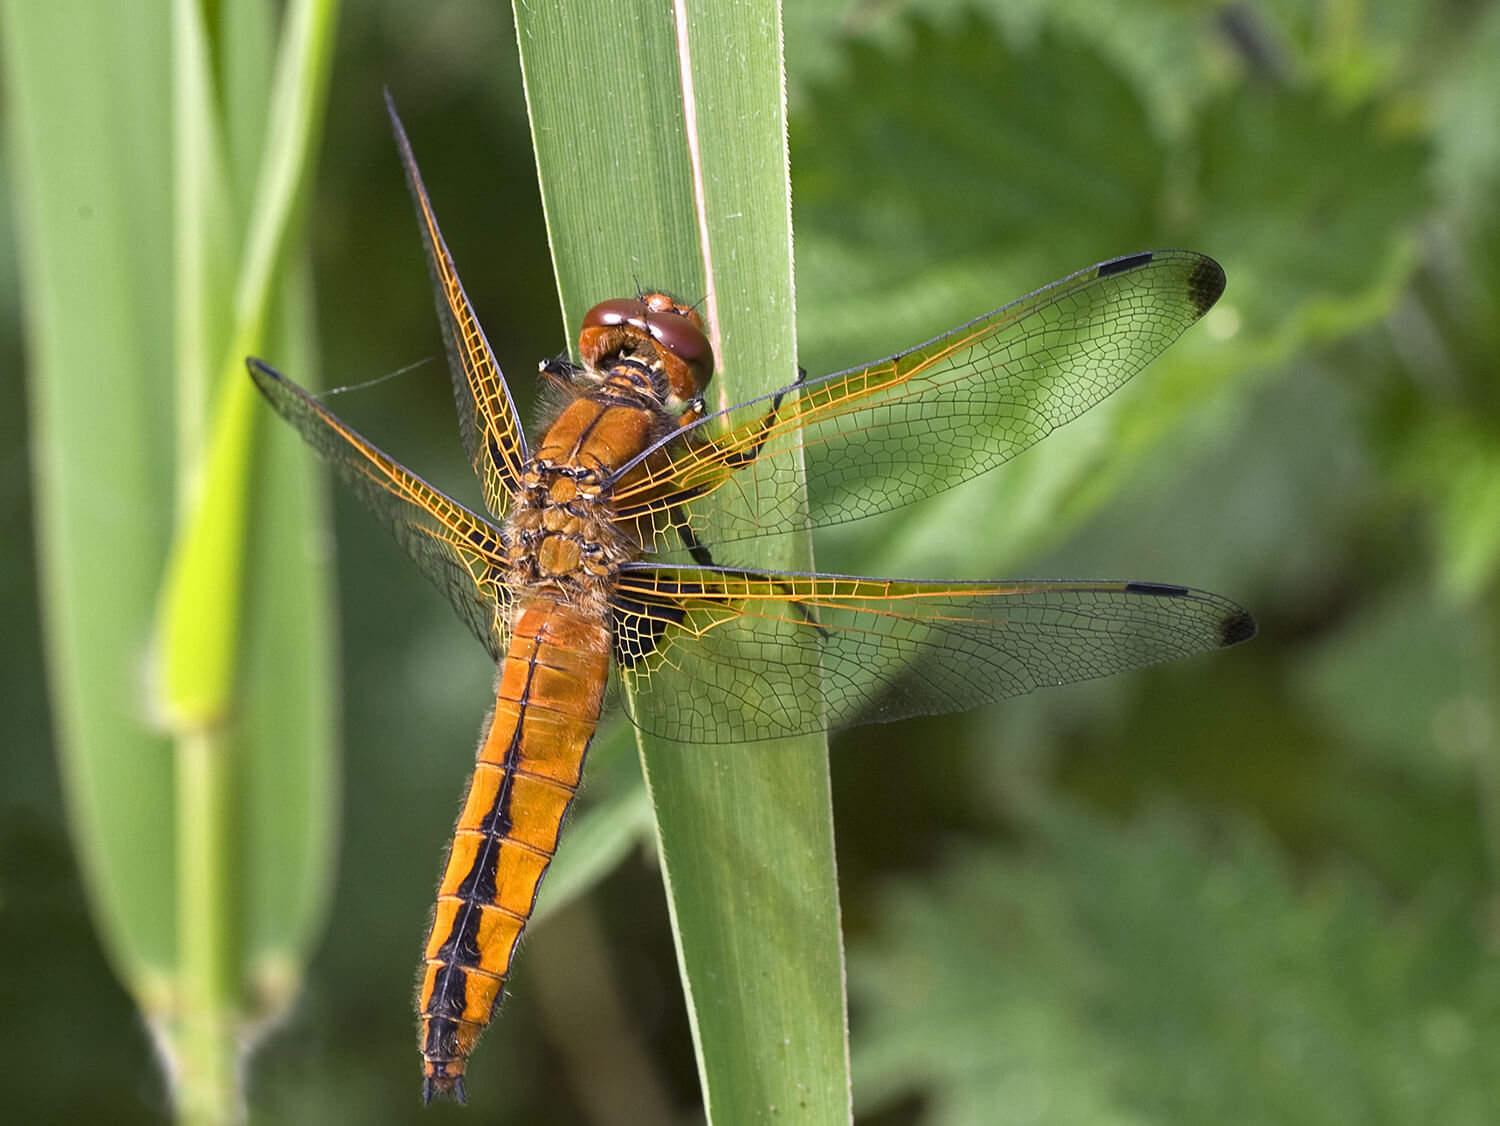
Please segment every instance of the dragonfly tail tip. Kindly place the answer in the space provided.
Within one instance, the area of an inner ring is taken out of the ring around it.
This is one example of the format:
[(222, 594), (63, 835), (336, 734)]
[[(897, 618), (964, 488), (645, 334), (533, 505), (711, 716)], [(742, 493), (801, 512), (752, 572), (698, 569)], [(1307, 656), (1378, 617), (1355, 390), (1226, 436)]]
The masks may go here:
[(424, 1106), (429, 1105), (435, 1100), (451, 1099), (462, 1107), (467, 1101), (463, 1076), (434, 1076), (430, 1075), (424, 1078), (422, 1096)]

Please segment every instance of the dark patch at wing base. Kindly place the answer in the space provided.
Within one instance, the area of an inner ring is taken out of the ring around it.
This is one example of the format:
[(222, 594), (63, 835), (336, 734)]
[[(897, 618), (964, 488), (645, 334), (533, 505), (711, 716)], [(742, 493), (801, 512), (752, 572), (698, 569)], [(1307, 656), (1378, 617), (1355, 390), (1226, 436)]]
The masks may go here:
[[(613, 650), (616, 663), (624, 670), (632, 670), (639, 662), (654, 654), (663, 634), (671, 626), (683, 624), (686, 616), (682, 607), (670, 601), (628, 596), (617, 591), (611, 599)], [(675, 584), (683, 589), (678, 593), (700, 593), (686, 590), (687, 584)]]

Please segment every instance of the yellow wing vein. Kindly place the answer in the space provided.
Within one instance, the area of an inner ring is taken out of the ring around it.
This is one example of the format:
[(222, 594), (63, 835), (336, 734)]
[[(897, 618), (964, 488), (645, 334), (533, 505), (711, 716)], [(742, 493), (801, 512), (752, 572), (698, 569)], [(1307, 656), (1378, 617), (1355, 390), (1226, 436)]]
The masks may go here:
[(408, 140), (388, 94), (387, 104), (399, 153), (416, 210), (444, 334), (463, 441), (481, 487), (487, 508), (497, 516), (503, 516), (518, 489), (526, 457), (525, 437), (502, 374), (465, 292), (438, 224)]

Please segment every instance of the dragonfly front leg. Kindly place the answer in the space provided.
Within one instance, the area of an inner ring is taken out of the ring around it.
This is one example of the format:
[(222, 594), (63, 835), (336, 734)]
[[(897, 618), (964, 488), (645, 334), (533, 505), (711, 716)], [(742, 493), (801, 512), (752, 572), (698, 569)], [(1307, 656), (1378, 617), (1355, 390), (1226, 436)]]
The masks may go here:
[[(724, 454), (721, 463), (730, 473), (751, 463), (758, 459), (766, 441), (778, 423), (783, 400), (789, 392), (802, 386), (808, 377), (807, 370), (799, 364), (797, 378), (792, 384), (777, 391), (772, 399), (771, 407), (761, 418), (758, 436), (746, 448), (733, 450)], [(703, 444), (707, 452), (719, 448), (716, 439)], [(735, 444), (739, 444), (742, 439), (737, 438)]]
[(692, 419), (684, 423), (681, 434), (674, 436), (676, 447), (660, 446), (609, 485), (615, 497), (630, 499), (616, 508), (616, 524), (646, 550), (671, 550), (662, 538), (677, 539), (698, 564), (714, 566), (713, 557), (694, 532), (684, 506), (714, 491), (726, 480), (758, 459), (771, 435), (789, 426), (782, 409), (788, 393), (804, 383), (807, 372), (799, 366), (797, 381), (772, 395), (770, 408), (758, 419), (711, 438), (702, 436), (705, 428)]
[[(778, 422), (782, 405), (787, 394), (801, 385), (807, 379), (807, 370), (799, 364), (797, 381), (775, 393), (770, 408), (761, 419), (758, 437), (746, 448), (726, 453), (722, 463), (731, 471), (749, 464), (757, 459), (766, 441)], [(709, 547), (701, 542), (686, 521), (678, 521), (676, 528), (683, 545), (695, 562), (703, 566), (723, 569), (715, 559)], [(792, 599), (791, 605), (802, 620), (823, 632), (812, 609)], [(705, 452), (710, 452), (716, 448), (714, 441), (705, 441), (698, 446)], [(790, 593), (790, 586), (777, 583), (778, 593), (785, 595)]]
[[(799, 364), (797, 380), (775, 393), (769, 409), (761, 418), (756, 439), (745, 448), (728, 451), (719, 457), (720, 462), (729, 473), (754, 462), (759, 456), (767, 439), (777, 424), (784, 399), (789, 392), (801, 386), (807, 378), (807, 370)], [(686, 521), (678, 521), (676, 528), (683, 545), (695, 562), (705, 566), (718, 566), (709, 548), (700, 541)], [(690, 447), (700, 456), (713, 457), (721, 447), (715, 439), (693, 441), (689, 438)], [(688, 489), (682, 495), (682, 503), (698, 494)]]

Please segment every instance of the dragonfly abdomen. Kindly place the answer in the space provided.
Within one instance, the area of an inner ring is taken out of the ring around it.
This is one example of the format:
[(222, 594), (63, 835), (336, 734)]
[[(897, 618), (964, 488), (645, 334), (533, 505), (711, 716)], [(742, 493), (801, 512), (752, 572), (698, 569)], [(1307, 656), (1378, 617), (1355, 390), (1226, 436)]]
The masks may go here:
[(424, 1099), (447, 1094), (464, 1101), (462, 1077), (467, 1057), (497, 1007), (517, 942), (532, 911), (540, 881), (555, 850), (560, 827), (578, 785), (587, 748), (598, 723), (610, 661), (610, 635), (606, 623), (546, 596), (534, 596), (522, 604), (497, 680), (496, 701), (449, 852), (428, 943), (418, 1002), (425, 1076)]

